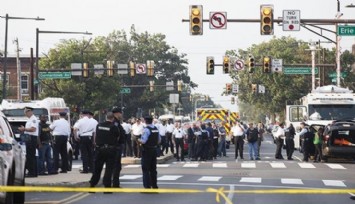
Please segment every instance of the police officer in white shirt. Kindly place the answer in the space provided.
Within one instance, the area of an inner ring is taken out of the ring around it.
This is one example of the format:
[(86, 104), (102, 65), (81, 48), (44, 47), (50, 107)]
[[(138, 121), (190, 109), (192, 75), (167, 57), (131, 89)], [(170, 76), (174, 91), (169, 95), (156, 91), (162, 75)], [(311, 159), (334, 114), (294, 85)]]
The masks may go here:
[[(172, 120), (169, 120), (166, 128), (167, 146), (170, 147), (171, 153), (174, 154), (174, 145), (173, 141), (172, 134), (175, 128), (175, 127)], [(167, 149), (165, 153), (167, 154)]]
[(125, 132), (125, 145), (123, 146), (124, 148), (122, 152), (123, 153), (123, 157), (128, 156), (133, 156), (132, 147), (131, 133), (132, 125), (127, 120), (123, 120), (122, 126)]
[(235, 152), (235, 159), (239, 158), (238, 157), (238, 152), (239, 154), (241, 159), (245, 159), (243, 157), (243, 152), (244, 138), (245, 130), (243, 126), (237, 121), (233, 126), (231, 129), (231, 133), (234, 138)]
[(162, 121), (162, 123), (159, 123), (155, 126), (158, 128), (160, 137), (161, 137), (161, 145), (160, 143), (161, 148), (160, 155), (163, 156), (164, 156), (164, 149), (167, 153), (168, 149), (166, 138), (167, 127), (166, 126), (166, 121)]
[(142, 158), (141, 157), (141, 155), (142, 149), (139, 142), (138, 142), (141, 137), (142, 136), (144, 127), (142, 123), (140, 118), (137, 118), (135, 123), (132, 126), (132, 136), (133, 134), (132, 142), (134, 157)]
[(67, 142), (71, 132), (71, 130), (69, 122), (65, 119), (67, 114), (65, 113), (67, 112), (60, 112), (59, 115), (60, 115), (60, 119), (59, 120), (55, 120), (50, 126), (50, 128), (53, 132), (54, 139), (53, 150), (54, 166), (54, 170), (55, 174), (58, 170), (59, 166), (59, 153), (61, 156), (61, 160), (62, 160), (60, 173), (67, 173), (68, 167), (68, 159), (67, 146)]
[[(182, 128), (180, 123), (177, 123), (176, 127), (173, 132), (173, 137), (175, 142), (176, 148), (176, 154), (177, 162), (178, 160), (179, 162), (181, 157), (181, 161), (184, 161), (184, 136), (185, 134), (183, 128)], [(180, 151), (180, 157), (179, 155), (179, 149)]]
[(26, 135), (26, 165), (25, 164), (27, 171), (28, 169), (28, 175), (27, 173), (26, 177), (37, 177), (38, 175), (37, 168), (36, 147), (41, 145), (40, 142), (38, 135), (39, 131), (38, 123), (39, 125), (39, 123), (36, 117), (33, 113), (33, 108), (31, 107), (25, 107), (24, 111), (26, 116), (29, 118), (26, 123), (25, 127), (21, 125), (18, 129)]
[(74, 135), (76, 140), (79, 141), (82, 160), (83, 164), (83, 169), (79, 172), (81, 173), (85, 173), (85, 174), (93, 171), (93, 140), (92, 140), (96, 127), (93, 127), (94, 122), (89, 118), (89, 112), (91, 111), (85, 110), (81, 112), (83, 117), (77, 121), (77, 122), (74, 126)]

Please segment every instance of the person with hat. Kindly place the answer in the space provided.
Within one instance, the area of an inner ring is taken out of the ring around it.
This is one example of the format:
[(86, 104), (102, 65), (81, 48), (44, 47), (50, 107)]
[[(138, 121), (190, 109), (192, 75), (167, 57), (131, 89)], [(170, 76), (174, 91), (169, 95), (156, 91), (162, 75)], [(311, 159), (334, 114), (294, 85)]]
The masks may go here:
[(143, 186), (148, 189), (153, 188), (157, 189), (158, 188), (157, 183), (157, 151), (158, 145), (161, 141), (161, 138), (159, 134), (159, 130), (152, 124), (153, 120), (152, 116), (148, 116), (144, 118), (145, 120), (146, 126), (144, 129), (141, 139), (138, 139), (138, 143), (142, 144), (142, 155), (141, 164), (143, 175)]
[(71, 133), (71, 130), (70, 125), (66, 118), (67, 113), (65, 112), (60, 112), (59, 114), (60, 118), (59, 119), (54, 121), (49, 127), (53, 132), (54, 139), (53, 144), (53, 151), (54, 165), (53, 170), (54, 168), (54, 173), (58, 173), (59, 163), (59, 154), (60, 154), (62, 162), (61, 163), (61, 169), (60, 173), (67, 173), (68, 167), (68, 162), (67, 143), (68, 139)]
[(18, 129), (19, 131), (28, 136), (28, 140), (26, 142), (26, 162), (25, 166), (28, 171), (27, 177), (38, 177), (37, 166), (36, 147), (41, 145), (38, 135), (39, 131), (37, 118), (36, 117), (33, 113), (33, 108), (31, 107), (25, 107), (24, 111), (26, 116), (28, 117), (28, 119), (24, 127), (21, 125)]
[(117, 139), (118, 137), (118, 143), (119, 147), (117, 149), (116, 155), (114, 168), (113, 175), (113, 187), (120, 187), (120, 178), (119, 180), (121, 169), (122, 169), (122, 165), (121, 161), (122, 157), (122, 153), (123, 145), (125, 145), (125, 132), (121, 124), (122, 116), (122, 112), (121, 108), (115, 107), (112, 110), (112, 111), (114, 118), (113, 124), (118, 128)]
[(76, 124), (74, 126), (74, 136), (77, 141), (79, 141), (81, 156), (83, 165), (83, 169), (79, 172), (86, 174), (93, 171), (93, 138), (96, 127), (93, 126), (93, 122), (92, 121), (89, 117), (89, 112), (91, 112), (87, 110), (83, 110), (82, 113), (82, 118), (78, 120)]

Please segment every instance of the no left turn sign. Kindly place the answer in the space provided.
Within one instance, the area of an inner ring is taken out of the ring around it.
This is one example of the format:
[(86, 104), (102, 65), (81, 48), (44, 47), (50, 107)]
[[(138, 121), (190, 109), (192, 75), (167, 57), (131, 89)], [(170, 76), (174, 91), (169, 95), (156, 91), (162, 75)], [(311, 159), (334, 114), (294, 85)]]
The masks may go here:
[(227, 13), (225, 12), (210, 12), (210, 29), (226, 29), (227, 27)]
[(244, 68), (244, 62), (241, 60), (236, 60), (234, 66), (234, 68), (238, 71), (245, 69)]

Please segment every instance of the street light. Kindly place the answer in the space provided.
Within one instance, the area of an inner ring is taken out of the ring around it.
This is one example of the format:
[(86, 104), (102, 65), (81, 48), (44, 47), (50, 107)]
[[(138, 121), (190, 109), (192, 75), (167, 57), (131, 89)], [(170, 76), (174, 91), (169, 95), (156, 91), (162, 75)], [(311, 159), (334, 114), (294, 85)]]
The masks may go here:
[[(39, 62), (39, 35), (40, 33), (51, 34), (78, 34), (87, 35), (91, 35), (93, 34), (86, 31), (87, 32), (78, 32), (60, 31), (42, 31), (37, 28), (36, 29), (36, 65), (35, 69), (36, 75), (36, 80), (38, 80), (38, 75), (39, 65), (38, 60)], [(31, 99), (34, 99), (34, 81), (32, 78), (31, 83)], [(36, 88), (36, 99), (38, 96), (38, 91)]]
[(40, 17), (34, 18), (20, 17), (16, 17), (10, 16), (7, 14), (4, 16), (0, 16), (0, 18), (5, 18), (5, 42), (4, 55), (3, 76), (3, 91), (2, 96), (4, 100), (6, 97), (6, 83), (7, 61), (7, 46), (8, 28), (8, 21), (9, 19), (20, 20), (46, 20), (43, 18), (38, 18)]

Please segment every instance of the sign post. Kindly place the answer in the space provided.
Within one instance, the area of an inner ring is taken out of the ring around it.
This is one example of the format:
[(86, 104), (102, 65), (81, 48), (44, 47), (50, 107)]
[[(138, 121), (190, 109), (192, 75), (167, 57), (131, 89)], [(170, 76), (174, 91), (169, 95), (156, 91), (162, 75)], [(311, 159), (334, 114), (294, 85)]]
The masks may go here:
[(283, 31), (300, 31), (300, 10), (283, 10), (283, 23), (282, 21), (283, 27)]

